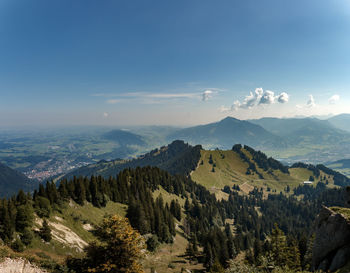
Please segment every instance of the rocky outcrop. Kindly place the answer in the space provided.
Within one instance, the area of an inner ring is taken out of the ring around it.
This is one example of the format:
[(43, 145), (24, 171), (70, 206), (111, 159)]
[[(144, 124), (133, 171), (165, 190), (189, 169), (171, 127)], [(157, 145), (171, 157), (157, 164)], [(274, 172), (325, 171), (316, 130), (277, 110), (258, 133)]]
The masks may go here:
[(342, 214), (325, 207), (323, 207), (316, 220), (315, 227), (315, 239), (313, 247), (313, 257), (312, 261), (314, 270), (315, 269), (332, 272), (344, 266), (350, 259), (350, 219), (346, 216)]
[(36, 266), (31, 264), (31, 263), (26, 260), (22, 258), (10, 259), (12, 258), (5, 258), (4, 260), (0, 262), (0, 272), (7, 273), (47, 273), (47, 271), (43, 270)]

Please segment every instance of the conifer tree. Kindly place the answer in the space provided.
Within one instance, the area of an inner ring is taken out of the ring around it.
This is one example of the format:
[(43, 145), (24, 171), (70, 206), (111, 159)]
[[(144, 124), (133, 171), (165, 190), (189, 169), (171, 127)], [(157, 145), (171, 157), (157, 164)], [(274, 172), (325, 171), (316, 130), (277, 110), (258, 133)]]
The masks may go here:
[(287, 266), (291, 269), (297, 271), (299, 271), (301, 267), (300, 256), (300, 252), (298, 246), (298, 242), (297, 244), (296, 240), (292, 240), (291, 244), (288, 248)]
[(142, 251), (145, 246), (143, 239), (139, 233), (131, 227), (127, 219), (126, 219), (116, 215), (104, 219), (96, 231), (96, 235), (100, 239), (101, 243), (91, 243), (87, 248), (86, 257), (83, 262), (83, 268), (78, 268), (84, 272), (99, 272), (122, 273), (128, 272), (139, 273), (144, 272), (138, 260), (143, 256)]
[(43, 221), (42, 227), (40, 229), (39, 234), (42, 239), (46, 242), (50, 242), (52, 238), (51, 233), (51, 229), (48, 224), (48, 223), (45, 218)]
[(16, 220), (16, 230), (19, 232), (23, 232), (25, 228), (30, 227), (32, 226), (33, 220), (33, 211), (32, 206), (28, 205), (21, 205), (17, 207)]
[(209, 273), (224, 273), (225, 271), (223, 267), (218, 260), (215, 260), (214, 264), (211, 267)]
[(25, 228), (22, 233), (20, 237), (22, 242), (23, 242), (23, 244), (27, 246), (28, 244), (29, 246), (32, 241), (34, 237), (34, 235), (32, 231), (31, 232), (30, 228)]

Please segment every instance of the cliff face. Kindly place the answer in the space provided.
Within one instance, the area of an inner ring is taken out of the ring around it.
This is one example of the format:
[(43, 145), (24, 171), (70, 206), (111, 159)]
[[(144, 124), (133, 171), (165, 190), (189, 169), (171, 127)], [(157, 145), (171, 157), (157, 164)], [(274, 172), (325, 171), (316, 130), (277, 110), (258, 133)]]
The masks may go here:
[(20, 258), (14, 259), (9, 258), (5, 258), (0, 264), (0, 272), (22, 273), (47, 273), (47, 271), (41, 269), (33, 265), (29, 262), (24, 259)]
[(328, 270), (332, 272), (344, 266), (350, 259), (350, 209), (342, 208), (329, 208), (323, 207), (316, 220), (315, 227), (315, 239), (313, 249), (313, 268), (315, 269), (326, 271)]

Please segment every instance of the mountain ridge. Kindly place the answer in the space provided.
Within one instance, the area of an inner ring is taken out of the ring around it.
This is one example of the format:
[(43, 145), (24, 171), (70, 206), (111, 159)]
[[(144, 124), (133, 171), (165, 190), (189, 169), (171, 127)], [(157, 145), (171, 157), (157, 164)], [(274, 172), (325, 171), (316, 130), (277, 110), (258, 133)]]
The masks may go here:
[(15, 194), (21, 189), (28, 192), (29, 191), (33, 190), (37, 185), (36, 181), (31, 180), (28, 178), (23, 174), (5, 165), (0, 162), (0, 194), (2, 197), (6, 196), (8, 197), (14, 194)]
[(101, 175), (105, 177), (114, 176), (116, 175), (125, 168), (133, 168), (147, 166), (156, 166), (173, 174), (181, 173), (182, 174), (189, 174), (196, 166), (199, 160), (199, 152), (201, 145), (191, 146), (183, 141), (175, 140), (167, 146), (162, 146), (151, 151), (134, 159), (128, 160), (120, 160), (120, 159), (109, 161), (103, 161), (95, 164), (91, 164), (77, 169), (65, 175), (64, 178), (71, 178), (74, 176), (82, 176)]

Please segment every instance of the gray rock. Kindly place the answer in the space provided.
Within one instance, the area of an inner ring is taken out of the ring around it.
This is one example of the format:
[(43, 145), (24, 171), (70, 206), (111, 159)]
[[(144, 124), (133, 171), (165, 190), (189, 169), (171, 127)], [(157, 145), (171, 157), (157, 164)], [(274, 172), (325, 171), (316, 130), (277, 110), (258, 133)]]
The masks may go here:
[(350, 259), (350, 246), (345, 246), (337, 251), (336, 255), (333, 257), (332, 262), (329, 268), (330, 271), (334, 271), (346, 265), (346, 264)]
[(5, 258), (0, 264), (0, 272), (17, 273), (49, 273), (45, 270), (41, 269), (38, 267), (32, 264), (26, 260), (22, 258), (10, 259), (12, 258)]
[(319, 265), (317, 269), (317, 270), (322, 271), (327, 271), (327, 270), (329, 266), (329, 261), (328, 259), (324, 259)]
[(348, 206), (349, 208), (350, 204), (350, 186), (347, 186), (345, 190), (345, 194), (346, 206)]
[[(335, 262), (333, 265), (333, 259), (337, 254), (339, 250), (344, 248), (344, 252), (340, 252), (337, 258), (338, 261), (342, 260), (342, 257), (347, 255), (346, 252), (346, 246), (350, 246), (350, 221), (340, 214), (332, 211), (324, 206), (321, 211), (316, 220), (315, 229), (315, 239), (313, 247), (313, 259), (312, 257), (313, 268), (319, 268), (322, 262), (322, 267), (332, 265), (334, 269), (339, 262)], [(322, 268), (323, 270), (327, 270), (328, 268)], [(325, 260), (330, 261), (326, 264)]]

